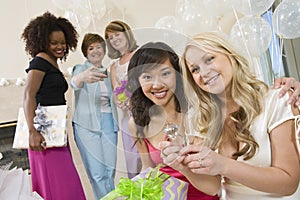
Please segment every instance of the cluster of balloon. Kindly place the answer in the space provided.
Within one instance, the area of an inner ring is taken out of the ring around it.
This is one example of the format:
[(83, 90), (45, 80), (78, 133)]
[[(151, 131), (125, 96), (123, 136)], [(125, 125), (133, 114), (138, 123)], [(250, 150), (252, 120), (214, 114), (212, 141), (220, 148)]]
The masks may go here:
[(271, 7), (275, 0), (240, 0), (234, 2), (233, 8), (235, 12), (241, 12), (244, 16), (236, 22), (233, 26), (231, 30), (230, 37), (238, 46), (243, 47), (240, 49), (245, 49), (248, 56), (258, 57), (266, 51), (269, 47), (272, 40), (272, 29), (270, 24), (260, 16), (265, 12)]
[[(156, 22), (155, 27), (162, 29), (162, 28), (176, 30), (188, 36), (191, 36), (201, 32), (210, 31), (220, 31), (229, 34), (238, 46), (244, 47), (251, 56), (258, 56), (267, 50), (272, 40), (272, 29), (269, 23), (259, 16), (268, 10), (274, 2), (274, 0), (177, 0), (175, 10), (175, 16), (163, 16)], [(231, 29), (227, 27), (231, 25)], [(225, 28), (229, 30), (225, 32)]]
[[(178, 31), (190, 36), (200, 32), (217, 30), (224, 31), (224, 26), (222, 24), (222, 19), (229, 15), (235, 14), (235, 21), (229, 34), (240, 44), (246, 45), (251, 55), (257, 56), (265, 51), (269, 47), (271, 38), (271, 33), (269, 25), (260, 16), (272, 6), (275, 0), (177, 0), (175, 8), (175, 16), (164, 16), (159, 19), (155, 25), (156, 28), (164, 28)], [(95, 20), (100, 19), (107, 13), (108, 7), (105, 0), (52, 0), (55, 6), (65, 11), (65, 16), (80, 29), (86, 29), (92, 22), (95, 27)], [(277, 7), (273, 14), (272, 24), (276, 33), (280, 38), (289, 39), (300, 37), (300, 0), (283, 0)], [(111, 0), (111, 4), (121, 11), (124, 17), (125, 9), (128, 0)], [(238, 14), (242, 14), (244, 16), (239, 19)]]
[(274, 31), (278, 36), (279, 38), (278, 62), (280, 66), (279, 66), (278, 73), (279, 76), (282, 76), (284, 74), (280, 74), (284, 71), (279, 67), (282, 65), (283, 45), (283, 39), (295, 39), (300, 37), (300, 1), (298, 0), (283, 0), (276, 8), (272, 16), (272, 23)]
[(85, 30), (92, 24), (94, 28), (95, 31), (96, 29), (96, 24), (95, 20), (97, 19), (99, 20), (104, 17), (107, 11), (107, 7), (105, 1), (106, 0), (52, 0), (53, 4), (60, 9), (64, 11), (64, 17), (71, 21), (76, 27), (79, 32)]
[(298, 0), (283, 0), (276, 8), (273, 14), (272, 18), (273, 18), (272, 22), (274, 30), (280, 38), (287, 39), (294, 39), (300, 37), (300, 1)]
[(256, 16), (252, 16), (248, 15), (250, 16), (246, 16), (241, 19), (232, 27), (231, 34), (232, 41), (236, 41), (237, 45), (238, 46), (243, 47), (240, 49), (247, 49), (252, 56), (259, 56), (267, 50), (271, 42), (272, 38), (272, 30), (270, 25), (267, 21), (260, 17)]

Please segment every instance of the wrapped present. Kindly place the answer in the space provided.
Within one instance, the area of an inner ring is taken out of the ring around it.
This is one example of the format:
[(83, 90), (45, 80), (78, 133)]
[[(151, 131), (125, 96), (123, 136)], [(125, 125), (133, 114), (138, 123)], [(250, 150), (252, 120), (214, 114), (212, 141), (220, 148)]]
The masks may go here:
[[(35, 112), (36, 116), (34, 118), (34, 125), (37, 130), (42, 134), (45, 139), (47, 147), (59, 147), (67, 145), (67, 121), (68, 107), (67, 105), (49, 106), (40, 106), (39, 104)], [(20, 149), (27, 149), (29, 146), (29, 133), (27, 124), (23, 109), (24, 108), (20, 108), (19, 111), (18, 119), (13, 144), (13, 148)]]
[(132, 200), (187, 200), (188, 183), (159, 171), (160, 166), (159, 166), (155, 168), (149, 168), (139, 174), (135, 177), (131, 179), (125, 178), (121, 178), (115, 190), (112, 191), (100, 200), (117, 200), (121, 199)]

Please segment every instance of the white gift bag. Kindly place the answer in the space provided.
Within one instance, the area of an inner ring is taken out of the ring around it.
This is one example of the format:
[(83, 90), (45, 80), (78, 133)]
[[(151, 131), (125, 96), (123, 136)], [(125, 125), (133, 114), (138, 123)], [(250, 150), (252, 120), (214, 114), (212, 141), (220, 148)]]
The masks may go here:
[[(68, 105), (48, 106), (41, 106), (39, 105), (35, 111), (36, 115), (34, 119), (35, 125), (34, 123), (35, 128), (44, 136), (48, 149), (50, 147), (57, 147), (66, 146), (67, 142), (67, 129), (68, 123), (67, 125)], [(19, 111), (18, 119), (13, 144), (13, 148), (18, 149), (25, 149), (29, 148), (29, 133), (27, 124), (23, 108), (20, 108)]]
[[(0, 199), (15, 200), (13, 199), (24, 200), (43, 200), (43, 198), (35, 192), (32, 192), (31, 189), (30, 181), (30, 177), (28, 174), (28, 170), (23, 171), (21, 168), (14, 168), (10, 170), (6, 169), (5, 168), (5, 172), (3, 171), (1, 172), (6, 174), (0, 178), (4, 181), (1, 183), (0, 187)], [(0, 169), (0, 171), (2, 170), (4, 169)]]

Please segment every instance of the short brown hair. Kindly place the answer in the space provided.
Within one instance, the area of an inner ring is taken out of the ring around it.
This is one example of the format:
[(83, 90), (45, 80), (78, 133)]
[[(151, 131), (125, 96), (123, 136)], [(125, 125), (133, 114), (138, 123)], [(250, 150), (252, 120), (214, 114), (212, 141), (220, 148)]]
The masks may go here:
[(104, 50), (105, 53), (106, 51), (106, 44), (104, 40), (100, 35), (93, 33), (86, 33), (84, 37), (82, 42), (81, 49), (82, 52), (85, 57), (87, 57), (87, 50), (90, 45), (97, 42), (101, 43), (101, 45)]

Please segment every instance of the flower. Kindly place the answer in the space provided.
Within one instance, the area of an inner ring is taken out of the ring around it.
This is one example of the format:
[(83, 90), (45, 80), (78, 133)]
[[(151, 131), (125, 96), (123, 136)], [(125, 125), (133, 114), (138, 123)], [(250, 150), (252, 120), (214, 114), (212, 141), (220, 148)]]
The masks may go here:
[(130, 200), (160, 200), (162, 199), (164, 195), (163, 184), (170, 176), (159, 171), (161, 165), (158, 165), (158, 166), (152, 169), (151, 169), (146, 178), (144, 178), (136, 177), (132, 179), (126, 178), (121, 178), (116, 188), (105, 196), (100, 199), (103, 200), (123, 199)]
[(119, 106), (124, 107), (122, 106), (128, 107), (129, 100), (132, 94), (127, 90), (126, 85), (127, 87), (127, 83), (128, 81), (126, 80), (124, 80), (121, 82), (121, 86), (115, 88), (114, 93), (115, 94), (117, 98), (120, 103), (119, 102)]

